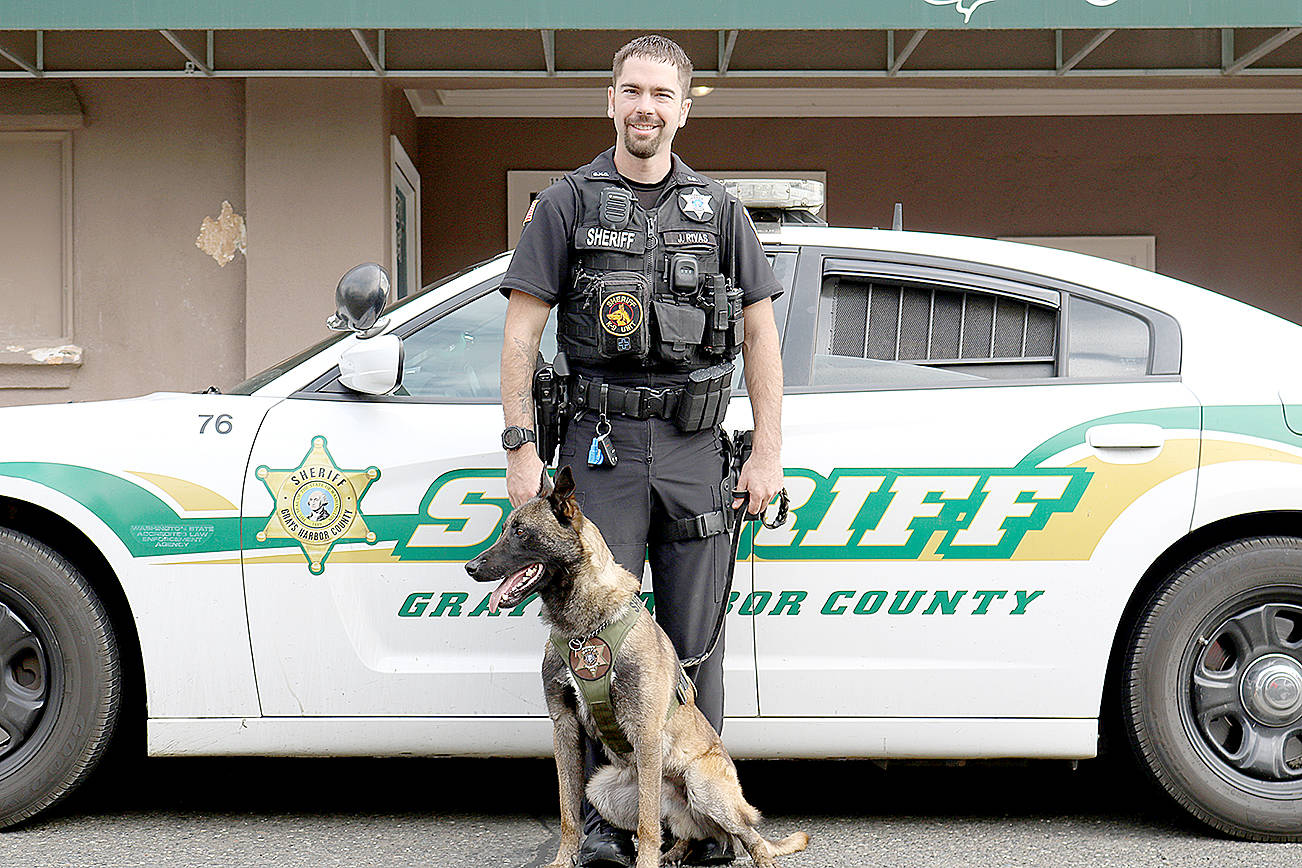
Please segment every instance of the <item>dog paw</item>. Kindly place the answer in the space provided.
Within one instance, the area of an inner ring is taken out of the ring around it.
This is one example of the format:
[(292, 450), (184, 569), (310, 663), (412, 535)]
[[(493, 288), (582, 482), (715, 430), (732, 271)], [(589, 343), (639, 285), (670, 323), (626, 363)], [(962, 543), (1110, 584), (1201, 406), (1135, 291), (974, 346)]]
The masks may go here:
[(680, 840), (676, 842), (673, 847), (661, 855), (660, 860), (660, 866), (664, 867), (676, 868), (682, 865), (688, 851), (689, 842)]

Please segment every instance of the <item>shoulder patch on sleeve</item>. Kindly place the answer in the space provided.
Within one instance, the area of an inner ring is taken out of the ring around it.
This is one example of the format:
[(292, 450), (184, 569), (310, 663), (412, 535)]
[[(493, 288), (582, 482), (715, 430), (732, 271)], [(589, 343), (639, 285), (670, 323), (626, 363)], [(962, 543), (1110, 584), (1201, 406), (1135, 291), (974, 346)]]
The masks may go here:
[(540, 200), (537, 196), (530, 204), (523, 220), (523, 225), (527, 225), (531, 220), (537, 205)]

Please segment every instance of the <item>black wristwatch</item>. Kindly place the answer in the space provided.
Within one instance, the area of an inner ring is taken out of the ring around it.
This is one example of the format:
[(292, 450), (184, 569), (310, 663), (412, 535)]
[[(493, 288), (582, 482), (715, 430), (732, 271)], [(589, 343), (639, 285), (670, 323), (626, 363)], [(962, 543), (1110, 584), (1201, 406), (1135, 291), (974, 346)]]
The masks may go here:
[(527, 442), (537, 443), (537, 437), (534, 431), (518, 426), (509, 426), (502, 432), (501, 443), (504, 450), (513, 451), (521, 447)]

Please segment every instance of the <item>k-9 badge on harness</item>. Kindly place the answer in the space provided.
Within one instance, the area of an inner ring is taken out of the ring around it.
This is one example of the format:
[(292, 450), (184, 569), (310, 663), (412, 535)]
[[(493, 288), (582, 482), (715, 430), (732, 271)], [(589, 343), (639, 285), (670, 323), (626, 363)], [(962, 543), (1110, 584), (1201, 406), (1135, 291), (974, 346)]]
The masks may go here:
[(707, 191), (700, 189), (693, 189), (680, 195), (680, 209), (685, 215), (698, 222), (708, 222), (714, 215), (711, 196)]
[(611, 664), (610, 646), (599, 635), (583, 640), (572, 640), (570, 644), (569, 666), (576, 676), (584, 680), (593, 681), (599, 679), (609, 671)]

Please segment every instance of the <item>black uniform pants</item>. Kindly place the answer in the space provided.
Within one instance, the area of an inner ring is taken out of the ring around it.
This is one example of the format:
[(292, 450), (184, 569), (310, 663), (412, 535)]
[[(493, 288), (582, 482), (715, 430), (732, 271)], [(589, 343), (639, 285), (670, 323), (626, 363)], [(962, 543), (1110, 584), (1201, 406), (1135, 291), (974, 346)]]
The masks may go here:
[[(660, 541), (658, 530), (664, 523), (720, 510), (731, 498), (724, 471), (722, 432), (715, 428), (685, 435), (672, 422), (656, 418), (641, 420), (610, 414), (611, 437), (618, 460), (616, 466), (589, 466), (588, 457), (598, 420), (597, 414), (589, 410), (570, 423), (557, 466), (571, 465), (576, 485), (576, 497), (583, 514), (599, 528), (616, 561), (640, 578), (649, 553), (655, 618), (668, 635), (681, 659), (700, 654), (708, 647), (727, 585), (730, 538), (726, 532), (703, 539)], [(687, 671), (697, 685), (697, 705), (717, 731), (721, 731), (723, 714), (723, 668), (724, 642), (722, 637), (709, 660)], [(598, 744), (585, 739), (585, 778), (606, 761)], [(583, 825), (586, 833), (601, 819), (585, 798), (583, 805)]]

